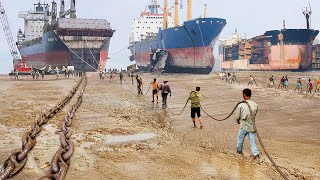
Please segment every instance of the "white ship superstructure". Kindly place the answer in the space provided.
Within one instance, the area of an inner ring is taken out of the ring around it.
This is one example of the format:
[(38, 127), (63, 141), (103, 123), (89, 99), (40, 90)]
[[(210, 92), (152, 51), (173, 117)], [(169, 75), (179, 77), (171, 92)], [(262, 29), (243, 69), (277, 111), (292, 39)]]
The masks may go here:
[(49, 22), (49, 16), (50, 14), (49, 9), (49, 5), (44, 3), (40, 3), (34, 4), (34, 9), (27, 11), (23, 11), (19, 12), (19, 17), (23, 19), (24, 19), (24, 34), (23, 32), (25, 39), (23, 39), (27, 41), (41, 37), (43, 34), (43, 28), (46, 22)]
[[(159, 4), (158, 5), (157, 0), (152, 0), (151, 4), (147, 7), (149, 8), (142, 12), (140, 17), (133, 20), (131, 24), (131, 31), (129, 41), (130, 44), (143, 40), (155, 37), (159, 31), (159, 29), (163, 29), (164, 15), (163, 13), (158, 13), (161, 8)], [(169, 28), (174, 27), (174, 21), (171, 15), (172, 14), (169, 14), (168, 19), (168, 26)]]

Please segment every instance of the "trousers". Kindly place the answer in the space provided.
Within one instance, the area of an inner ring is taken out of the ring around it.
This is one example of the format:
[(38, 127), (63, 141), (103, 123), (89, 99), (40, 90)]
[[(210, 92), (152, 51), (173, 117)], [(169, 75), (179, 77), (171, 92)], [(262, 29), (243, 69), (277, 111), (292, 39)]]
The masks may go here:
[(259, 155), (259, 153), (256, 143), (256, 133), (254, 132), (249, 132), (240, 128), (238, 135), (237, 142), (237, 152), (242, 152), (243, 146), (244, 141), (246, 136), (247, 136), (248, 134), (250, 143), (252, 154), (255, 156)]

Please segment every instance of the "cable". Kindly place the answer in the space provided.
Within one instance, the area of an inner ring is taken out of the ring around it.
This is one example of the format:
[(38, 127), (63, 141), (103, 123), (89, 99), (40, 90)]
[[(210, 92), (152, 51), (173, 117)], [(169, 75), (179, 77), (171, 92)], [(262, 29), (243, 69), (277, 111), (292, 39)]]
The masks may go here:
[(87, 64), (88, 66), (97, 71), (98, 70), (85, 61), (77, 54), (70, 48), (67, 46), (65, 46), (69, 48), (68, 49), (74, 54), (83, 62)]
[(87, 39), (84, 40), (86, 40), (85, 43), (89, 50), (91, 54), (98, 66), (99, 66), (99, 64), (92, 52), (90, 48), (87, 43)]

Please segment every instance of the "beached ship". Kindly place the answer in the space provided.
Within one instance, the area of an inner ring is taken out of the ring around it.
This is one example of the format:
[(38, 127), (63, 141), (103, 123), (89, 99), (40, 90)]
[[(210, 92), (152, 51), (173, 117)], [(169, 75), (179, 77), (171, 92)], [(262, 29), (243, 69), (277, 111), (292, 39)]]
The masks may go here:
[(214, 46), (216, 41), (226, 24), (226, 20), (219, 18), (207, 18), (205, 14), (203, 18), (192, 19), (192, 1), (188, 0), (188, 20), (181, 25), (179, 23), (179, 1), (175, 0), (175, 12), (174, 19), (169, 11), (167, 0), (164, 3), (163, 13), (159, 13), (160, 7), (156, 0), (152, 0), (152, 2), (144, 12), (142, 12), (140, 17), (133, 20), (131, 28), (130, 41), (129, 39), (130, 44), (129, 48), (132, 54), (130, 58), (131, 61), (135, 61), (139, 69), (143, 71), (159, 71), (181, 73), (210, 73), (214, 66), (215, 59), (213, 53)]
[(304, 11), (307, 19), (307, 29), (286, 29), (284, 20), (283, 30), (273, 30), (265, 32), (263, 35), (257, 36), (250, 39), (241, 39), (237, 31), (232, 35), (231, 39), (225, 40), (220, 40), (221, 44), (219, 50), (221, 66), (222, 70), (295, 70), (307, 70), (312, 68), (312, 45), (319, 32), (318, 30), (310, 29), (310, 13), (308, 16), (308, 11)]
[(22, 57), (26, 58), (26, 62), (29, 67), (41, 69), (48, 67), (63, 69), (61, 68), (73, 65), (76, 71), (85, 71), (83, 72), (96, 71), (105, 67), (108, 57), (109, 46), (111, 37), (113, 36), (114, 30), (111, 29), (110, 23), (103, 19), (81, 19), (76, 16), (75, 0), (70, 0), (70, 9), (66, 11), (65, 4), (65, 0), (60, 0), (60, 13), (57, 12), (57, 4), (54, 0), (51, 4), (51, 11), (49, 4), (39, 2), (39, 3), (34, 4), (34, 9), (29, 11), (20, 12), (19, 17), (24, 19), (24, 29), (18, 31), (18, 48)]

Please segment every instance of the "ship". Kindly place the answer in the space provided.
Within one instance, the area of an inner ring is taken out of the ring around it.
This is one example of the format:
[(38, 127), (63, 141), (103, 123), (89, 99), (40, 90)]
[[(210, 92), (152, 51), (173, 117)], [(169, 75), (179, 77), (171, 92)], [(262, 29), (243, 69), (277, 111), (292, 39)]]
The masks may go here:
[(77, 18), (76, 9), (76, 0), (70, 0), (70, 9), (67, 10), (65, 0), (60, 0), (60, 10), (58, 14), (58, 4), (53, 0), (51, 4), (51, 11), (49, 4), (39, 2), (34, 4), (34, 8), (28, 11), (19, 12), (19, 17), (24, 19), (24, 30), (19, 29), (17, 40), (17, 45), (20, 53), (23, 58), (26, 59), (26, 65), (35, 69), (62, 69), (69, 66), (73, 66), (74, 70), (85, 72), (94, 72), (104, 69), (107, 63), (110, 41), (115, 31), (111, 27), (110, 23), (103, 19), (87, 19)]
[[(185, 73), (208, 74), (212, 71), (215, 63), (213, 52), (216, 41), (227, 23), (225, 19), (219, 18), (206, 18), (206, 8), (203, 17), (192, 19), (192, 0), (188, 0), (188, 9), (187, 20), (181, 26), (179, 23), (179, 9), (181, 5), (178, 0), (175, 0), (174, 7), (175, 11), (173, 17), (168, 8), (168, 0), (165, 0), (163, 8), (158, 4), (157, 0), (152, 0), (145, 10), (145, 11), (141, 13), (139, 18), (135, 18), (132, 22), (131, 27), (131, 31), (129, 41), (129, 48), (131, 52), (130, 60), (135, 62), (140, 71), (174, 73)], [(159, 13), (162, 8), (163, 12)]]
[(287, 29), (286, 26), (285, 21), (283, 21), (283, 28), (279, 30), (273, 30), (267, 31), (263, 34), (249, 39), (242, 39), (236, 30), (230, 39), (222, 40), (219, 48), (219, 52), (221, 67), (222, 70), (229, 70), (233, 71), (237, 70), (252, 71), (270, 70), (275, 71), (280, 71), (284, 70), (289, 71), (301, 71), (313, 69), (313, 43), (319, 32), (319, 31), (310, 28), (310, 20), (311, 10), (306, 9), (304, 12), (307, 22), (307, 29)]

